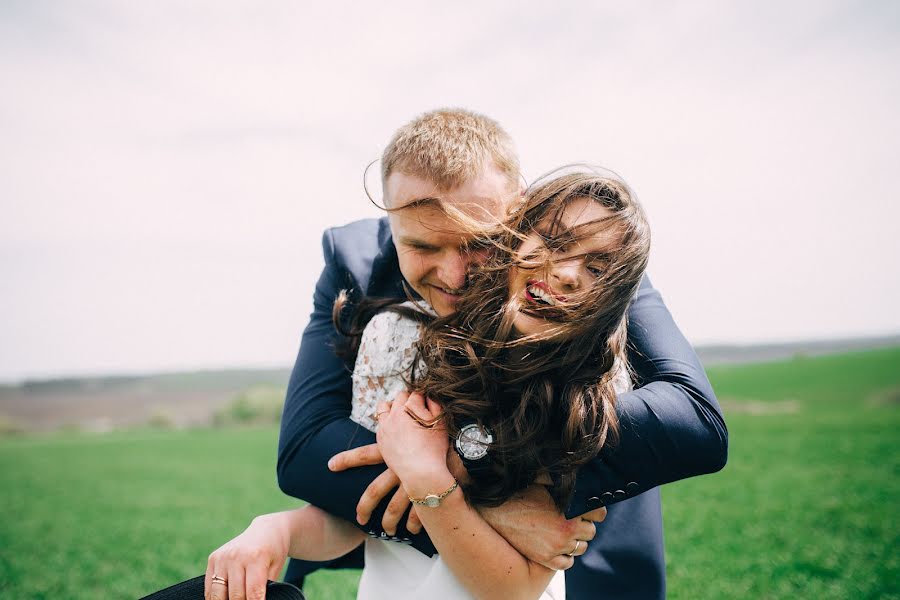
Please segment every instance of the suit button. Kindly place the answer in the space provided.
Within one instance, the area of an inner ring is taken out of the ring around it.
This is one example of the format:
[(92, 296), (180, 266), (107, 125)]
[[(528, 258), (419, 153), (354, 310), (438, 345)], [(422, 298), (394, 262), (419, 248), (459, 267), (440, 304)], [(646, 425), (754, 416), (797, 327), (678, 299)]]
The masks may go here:
[(623, 500), (626, 496), (626, 495), (625, 491), (621, 490), (616, 490), (613, 494), (614, 499), (619, 500)]
[(629, 482), (626, 487), (626, 491), (628, 495), (636, 495), (640, 490), (640, 486), (635, 482)]
[(602, 506), (602, 502), (599, 497), (590, 497), (587, 501), (587, 507), (590, 509), (594, 509), (598, 508)]
[(613, 494), (610, 492), (606, 492), (602, 494), (601, 493), (600, 499), (601, 497), (601, 502), (605, 505), (609, 503), (613, 498)]

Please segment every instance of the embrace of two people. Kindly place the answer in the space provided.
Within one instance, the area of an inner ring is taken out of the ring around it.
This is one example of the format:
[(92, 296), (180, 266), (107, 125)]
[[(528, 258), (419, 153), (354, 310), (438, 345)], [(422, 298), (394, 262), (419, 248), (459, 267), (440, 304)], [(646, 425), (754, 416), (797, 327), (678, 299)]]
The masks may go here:
[(316, 568), (365, 565), (357, 594), (362, 599), (477, 598), (664, 598), (665, 580), (660, 484), (722, 469), (727, 458), (727, 432), (719, 406), (701, 364), (645, 274), (651, 237), (644, 213), (629, 187), (616, 177), (586, 168), (554, 172), (522, 190), (518, 161), (509, 135), (492, 119), (464, 110), (439, 110), (422, 115), (396, 131), (381, 160), (385, 217), (356, 222), (324, 232), (325, 267), (315, 289), (314, 306), (288, 387), (279, 443), (278, 480), (285, 493), (310, 502), (304, 508), (256, 517), (246, 531), (209, 555), (205, 585), (207, 600), (263, 598), (267, 579), (276, 579), (290, 556), (287, 581), (298, 583)]

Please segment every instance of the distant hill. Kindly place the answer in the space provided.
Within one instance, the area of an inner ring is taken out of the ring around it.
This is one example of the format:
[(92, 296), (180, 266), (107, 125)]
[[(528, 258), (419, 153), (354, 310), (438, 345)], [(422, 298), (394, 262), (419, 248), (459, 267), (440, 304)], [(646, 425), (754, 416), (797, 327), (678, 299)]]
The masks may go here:
[[(291, 370), (284, 369), (233, 369), (139, 375), (31, 380), (16, 384), (0, 385), (0, 434), (4, 429), (47, 430), (71, 427), (83, 430), (103, 431), (115, 428), (136, 426), (154, 422), (165, 422), (177, 427), (202, 426), (210, 423), (215, 412), (224, 408), (242, 393), (255, 388), (276, 388), (268, 393), (280, 394), (287, 384)], [(781, 360), (799, 356), (812, 356), (886, 347), (900, 346), (900, 336), (745, 346), (707, 346), (698, 348), (698, 353), (706, 366)]]
[(799, 356), (815, 356), (865, 350), (900, 346), (900, 335), (882, 337), (852, 338), (835, 340), (803, 341), (778, 344), (748, 345), (714, 345), (697, 347), (697, 352), (705, 366), (781, 360)]
[(51, 430), (69, 427), (91, 431), (101, 431), (156, 422), (181, 427), (208, 425), (216, 412), (224, 408), (243, 392), (260, 387), (285, 388), (290, 374), (288, 369), (238, 369), (145, 375), (75, 378), (29, 381), (20, 384), (0, 386), (0, 429)]
[(160, 391), (184, 391), (241, 389), (252, 385), (267, 384), (286, 386), (290, 373), (290, 368), (280, 369), (233, 369), (194, 371), (140, 375), (124, 375), (36, 380), (27, 380), (19, 384), (9, 385), (0, 385), (0, 396), (6, 390), (19, 389), (27, 393), (36, 395), (63, 392), (67, 393), (108, 391), (150, 387)]

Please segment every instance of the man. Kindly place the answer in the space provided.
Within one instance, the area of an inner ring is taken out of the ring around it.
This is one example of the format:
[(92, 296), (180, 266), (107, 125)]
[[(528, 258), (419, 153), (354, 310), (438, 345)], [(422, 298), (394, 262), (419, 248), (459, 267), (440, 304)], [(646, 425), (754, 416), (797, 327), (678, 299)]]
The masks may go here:
[[(333, 351), (336, 334), (331, 319), (333, 301), (343, 288), (356, 300), (364, 295), (403, 297), (403, 281), (442, 315), (452, 311), (470, 265), (478, 258), (466, 251), (468, 238), (460, 226), (435, 207), (435, 200), (474, 218), (498, 218), (520, 195), (518, 162), (508, 135), (493, 120), (463, 110), (443, 110), (425, 114), (398, 130), (385, 152), (381, 164), (387, 219), (362, 221), (327, 231), (323, 238), (326, 265), (315, 290), (313, 314), (305, 331), (287, 393), (279, 444), (278, 477), (282, 490), (349, 521), (361, 520), (369, 534), (401, 540), (430, 555), (435, 551), (426, 534), (409, 532), (400, 516), (406, 505), (404, 495), (389, 493), (398, 483), (370, 447), (375, 436), (350, 421), (350, 372)], [(571, 553), (571, 529), (579, 525), (578, 515), (606, 506), (609, 514), (596, 538), (566, 576), (568, 598), (662, 598), (666, 594), (659, 484), (721, 469), (727, 456), (727, 433), (717, 401), (697, 357), (676, 326), (655, 289), (645, 280), (629, 312), (630, 358), (638, 376), (635, 391), (619, 397), (620, 441), (580, 471), (575, 496), (565, 518), (541, 510), (552, 503), (538, 485), (519, 498), (495, 509), (483, 510), (483, 516), (527, 558), (560, 569), (560, 558)], [(298, 579), (313, 566), (292, 564), (288, 579)], [(360, 449), (341, 456), (328, 467), (330, 458), (353, 447)]]

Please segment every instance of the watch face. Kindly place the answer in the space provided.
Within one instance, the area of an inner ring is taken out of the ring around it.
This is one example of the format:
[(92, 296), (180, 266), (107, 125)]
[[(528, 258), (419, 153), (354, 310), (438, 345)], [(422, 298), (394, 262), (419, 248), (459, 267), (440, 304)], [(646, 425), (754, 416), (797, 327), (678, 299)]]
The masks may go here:
[(435, 495), (428, 495), (425, 499), (424, 504), (431, 508), (435, 508), (439, 506), (442, 499)]
[(468, 460), (475, 460), (483, 458), (487, 453), (489, 445), (493, 442), (493, 437), (488, 430), (476, 424), (469, 424), (461, 429), (456, 444), (457, 449), (462, 457)]

